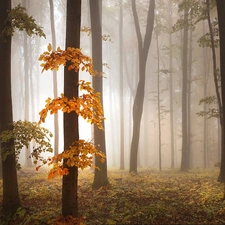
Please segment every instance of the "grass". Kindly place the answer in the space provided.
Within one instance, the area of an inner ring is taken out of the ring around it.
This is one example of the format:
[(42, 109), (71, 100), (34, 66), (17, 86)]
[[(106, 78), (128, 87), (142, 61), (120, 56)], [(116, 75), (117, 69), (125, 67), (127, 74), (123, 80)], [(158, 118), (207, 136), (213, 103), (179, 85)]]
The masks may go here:
[[(116, 224), (120, 225), (127, 224), (133, 225), (166, 224), (225, 224), (225, 201), (223, 201), (224, 189), (223, 184), (217, 182), (218, 173), (218, 169), (212, 170), (197, 170), (184, 173), (175, 170), (171, 170), (160, 172), (153, 170), (146, 170), (142, 169), (138, 174), (130, 174), (126, 171), (112, 170), (107, 171), (110, 185), (97, 190), (92, 190), (91, 185), (93, 181), (94, 173), (90, 170), (79, 171), (79, 191), (78, 195), (79, 213), (83, 219), (83, 224), (88, 225), (112, 225)], [(14, 216), (4, 215), (0, 214), (0, 224), (5, 225), (14, 224), (19, 225), (60, 224), (64, 223), (53, 223), (53, 219), (58, 217), (61, 212), (61, 179), (57, 178), (50, 181), (47, 180), (47, 172), (36, 172), (32, 169), (19, 172), (18, 177), (20, 192), (21, 203), (25, 208), (20, 208)], [(2, 202), (2, 181), (0, 181), (0, 205)], [(76, 224), (69, 222), (65, 224)]]

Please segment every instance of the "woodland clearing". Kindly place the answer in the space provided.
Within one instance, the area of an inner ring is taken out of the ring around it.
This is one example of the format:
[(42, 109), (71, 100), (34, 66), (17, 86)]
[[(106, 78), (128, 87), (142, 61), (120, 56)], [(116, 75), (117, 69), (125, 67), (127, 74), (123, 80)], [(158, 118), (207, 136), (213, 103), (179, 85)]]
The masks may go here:
[[(200, 169), (195, 170), (184, 173), (177, 170), (168, 170), (160, 172), (156, 170), (148, 169), (140, 169), (139, 174), (131, 174), (127, 171), (115, 170), (109, 169), (108, 174), (110, 185), (96, 190), (92, 190), (92, 184), (94, 175), (92, 169), (79, 170), (79, 188), (78, 195), (79, 213), (81, 217), (80, 224), (91, 225), (112, 225), (116, 224), (121, 225), (130, 224), (134, 225), (165, 224), (225, 224), (225, 214), (224, 185), (216, 181), (220, 170), (216, 168), (204, 170)], [(61, 208), (61, 178), (55, 178), (49, 181), (47, 179), (47, 170), (41, 169), (37, 172), (33, 169), (22, 169), (18, 174), (19, 187), (21, 202), (24, 208), (20, 208), (14, 216), (4, 215), (0, 208), (0, 225), (16, 225), (64, 224), (54, 219), (60, 216)], [(0, 206), (2, 203), (2, 180), (0, 180)], [(66, 224), (76, 224), (71, 222)]]

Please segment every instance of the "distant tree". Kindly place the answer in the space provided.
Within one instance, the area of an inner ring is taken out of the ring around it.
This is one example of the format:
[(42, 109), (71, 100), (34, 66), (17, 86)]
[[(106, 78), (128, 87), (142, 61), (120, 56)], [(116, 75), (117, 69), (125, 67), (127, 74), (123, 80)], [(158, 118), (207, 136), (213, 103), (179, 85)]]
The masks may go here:
[(188, 75), (188, 57), (187, 59), (188, 51), (188, 10), (189, 8), (187, 3), (186, 0), (183, 1), (184, 5), (184, 27), (183, 38), (182, 57), (182, 148), (181, 167), (181, 171), (187, 171), (189, 168), (189, 157), (190, 151), (188, 143), (188, 133), (187, 106), (187, 89), (188, 85), (187, 81)]
[(160, 49), (159, 42), (160, 26), (160, 22), (158, 16), (155, 16), (155, 28), (156, 42), (157, 60), (157, 106), (158, 124), (158, 145), (159, 151), (158, 149), (159, 165), (159, 170), (162, 171), (162, 155), (161, 151), (162, 147), (162, 143), (161, 136), (162, 138), (161, 127), (161, 107), (160, 84)]
[(174, 78), (173, 70), (173, 66), (172, 59), (173, 61), (172, 38), (172, 22), (173, 24), (172, 17), (173, 12), (172, 7), (172, 0), (169, 0), (169, 39), (169, 62), (170, 80), (169, 79), (170, 87), (170, 94), (169, 92), (170, 98), (170, 131), (171, 139), (170, 137), (171, 143), (171, 167), (172, 169), (175, 168), (175, 152), (174, 135), (174, 96), (173, 91), (174, 93), (173, 82), (173, 76)]
[[(50, 10), (51, 27), (52, 39), (52, 46), (53, 50), (56, 50), (56, 34), (55, 23), (54, 8), (54, 4), (53, 0), (49, 0)], [(54, 154), (57, 155), (59, 151), (58, 152), (59, 144), (59, 129), (58, 114), (54, 114)], [(58, 91), (57, 76), (57, 71), (55, 70), (53, 70), (53, 94), (55, 99), (58, 95)]]
[(136, 1), (132, 0), (132, 8), (137, 37), (138, 41), (139, 61), (139, 80), (135, 97), (133, 105), (133, 131), (131, 144), (130, 161), (130, 172), (137, 172), (137, 161), (138, 149), (140, 134), (140, 127), (143, 109), (144, 96), (145, 92), (145, 82), (146, 66), (149, 49), (151, 43), (153, 27), (154, 22), (154, 18), (155, 0), (151, 0), (149, 4), (148, 11), (146, 30), (144, 41), (142, 41), (140, 26), (138, 19), (138, 17), (136, 7)]
[[(27, 36), (24, 32), (24, 38), (23, 42), (24, 52), (23, 50), (24, 56), (24, 104), (25, 108), (24, 113), (24, 120), (25, 120), (29, 121), (30, 117), (30, 111), (31, 107), (30, 106), (31, 102), (30, 98), (32, 90), (31, 85), (30, 87), (31, 74), (29, 74), (29, 70), (31, 71), (29, 67), (30, 67), (30, 50), (29, 48), (30, 44)], [(27, 150), (26, 152), (25, 150), (25, 166), (28, 167), (32, 167), (32, 161), (30, 157), (29, 157), (31, 152), (30, 145)], [(27, 9), (28, 9), (28, 4), (30, 3), (24, 0), (22, 2), (22, 6)]]
[(124, 90), (124, 84), (123, 80), (124, 78), (123, 68), (124, 62), (123, 64), (124, 58), (123, 50), (124, 52), (123, 45), (124, 47), (123, 38), (123, 32), (124, 28), (123, 23), (123, 0), (120, 0), (120, 4), (119, 9), (120, 11), (119, 16), (120, 14), (119, 25), (119, 47), (120, 55), (119, 53), (120, 61), (119, 59), (120, 75), (120, 169), (123, 170), (125, 169), (124, 160), (124, 119), (124, 96), (123, 92)]
[[(102, 73), (102, 15), (101, 17), (102, 8), (101, 1), (99, 0), (91, 0), (89, 1), (90, 5), (91, 27), (92, 33), (92, 57), (94, 70), (98, 71), (98, 73)], [(96, 166), (101, 170), (95, 169), (95, 171), (94, 180), (92, 186), (95, 189), (108, 185), (107, 168), (107, 163), (106, 161), (103, 165), (98, 159), (99, 158), (95, 158), (95, 166)], [(106, 154), (106, 150), (105, 135), (104, 131), (99, 129), (96, 127), (94, 127), (94, 143), (97, 147), (101, 151)], [(102, 93), (103, 91), (103, 80), (102, 76), (96, 76), (93, 80), (93, 88), (98, 92)], [(103, 99), (101, 102), (102, 106), (103, 104)], [(103, 129), (104, 127), (104, 120), (103, 122)]]

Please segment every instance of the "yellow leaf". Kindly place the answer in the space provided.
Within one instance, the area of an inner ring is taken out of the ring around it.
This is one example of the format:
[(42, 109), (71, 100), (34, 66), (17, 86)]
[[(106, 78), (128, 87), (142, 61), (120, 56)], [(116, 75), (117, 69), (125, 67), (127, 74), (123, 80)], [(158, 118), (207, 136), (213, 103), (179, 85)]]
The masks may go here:
[(49, 42), (48, 48), (47, 46), (49, 52), (52, 50), (52, 46)]

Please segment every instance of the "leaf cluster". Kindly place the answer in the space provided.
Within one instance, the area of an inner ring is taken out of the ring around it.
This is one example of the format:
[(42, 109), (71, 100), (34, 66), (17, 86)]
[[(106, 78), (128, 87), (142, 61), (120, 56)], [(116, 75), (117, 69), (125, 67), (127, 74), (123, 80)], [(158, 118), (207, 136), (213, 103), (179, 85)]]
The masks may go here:
[[(217, 49), (219, 46), (219, 34), (218, 21), (216, 17), (211, 23), (213, 36), (214, 38), (214, 45)], [(211, 44), (211, 42), (210, 33), (208, 32), (206, 33), (197, 41), (200, 47), (212, 47)]]
[(98, 126), (98, 128), (103, 129), (102, 124), (103, 119), (104, 121), (103, 112), (103, 111), (100, 99), (100, 94), (99, 92), (95, 93), (93, 88), (90, 86), (90, 82), (86, 82), (82, 80), (80, 81), (79, 82), (80, 90), (82, 90), (86, 92), (77, 98), (73, 97), (74, 98), (70, 99), (62, 94), (61, 95), (60, 97), (54, 99), (48, 98), (46, 102), (45, 108), (41, 110), (40, 115), (40, 119), (39, 123), (44, 122), (48, 112), (50, 112), (50, 114), (54, 114), (58, 112), (58, 110), (62, 110), (65, 113), (69, 113), (74, 112), (78, 115), (82, 117), (92, 124), (94, 124)]
[(63, 50), (59, 47), (54, 51), (53, 52), (52, 47), (50, 43), (47, 48), (48, 50), (41, 54), (38, 60), (43, 62), (40, 67), (43, 67), (42, 72), (45, 70), (50, 70), (48, 69), (54, 70), (54, 69), (58, 70), (59, 66), (64, 65), (62, 66), (66, 66), (67, 62), (70, 62), (70, 65), (68, 66), (68, 70), (73, 70), (76, 72), (81, 68), (82, 71), (86, 70), (90, 75), (96, 75), (97, 73), (93, 68), (92, 59), (81, 52), (81, 49), (77, 48), (69, 47), (65, 50)]
[(103, 164), (105, 161), (105, 154), (97, 150), (94, 145), (90, 142), (87, 142), (83, 140), (78, 140), (71, 145), (69, 150), (66, 150), (61, 153), (57, 155), (52, 157), (49, 161), (48, 166), (53, 165), (52, 169), (49, 171), (48, 178), (49, 180), (57, 176), (67, 175), (69, 173), (68, 168), (69, 167), (74, 167), (74, 166), (82, 169), (82, 170), (88, 167), (93, 167), (99, 169), (98, 167), (93, 166), (93, 155), (95, 155)]
[[(173, 32), (176, 32), (184, 28), (185, 23), (187, 23), (188, 28), (193, 30), (195, 29), (195, 25), (199, 22), (207, 19), (207, 6), (205, 2), (205, 1), (186, 0), (185, 0), (178, 4), (178, 12), (181, 12), (188, 8), (188, 21), (184, 21), (184, 19), (183, 18), (179, 19), (178, 20), (174, 25), (173, 28)], [(210, 9), (213, 9), (215, 6), (215, 1), (213, 0), (214, 1), (209, 1), (211, 2), (210, 7)]]
[[(207, 116), (208, 119), (213, 118), (218, 118), (220, 117), (220, 113), (218, 108), (213, 108), (207, 107), (209, 108), (205, 111), (202, 110), (202, 111), (197, 112), (197, 115), (200, 116)], [(203, 104), (207, 104), (209, 106), (213, 104), (218, 104), (218, 102), (216, 96), (208, 96), (204, 98), (199, 101), (199, 105)]]
[[(61, 110), (65, 113), (75, 112), (77, 115), (82, 117), (92, 124), (96, 124), (99, 129), (103, 129), (102, 122), (105, 118), (103, 116), (103, 111), (100, 98), (100, 92), (95, 93), (90, 82), (85, 82), (84, 80), (80, 80), (78, 84), (80, 88), (84, 93), (78, 97), (74, 97), (70, 99), (62, 94), (60, 97), (53, 99), (47, 98), (45, 108), (41, 110), (39, 124), (45, 122), (48, 112), (54, 114)], [(77, 167), (83, 169), (87, 167), (91, 167), (93, 163), (92, 164), (93, 154), (103, 163), (105, 161), (105, 157), (104, 153), (98, 151), (91, 142), (86, 142), (83, 140), (78, 140), (71, 144), (70, 149), (66, 150), (59, 154), (48, 159), (48, 165), (52, 167), (48, 175), (48, 179), (52, 179), (56, 176), (60, 176), (69, 174), (69, 167)], [(40, 65), (43, 67), (42, 73), (45, 70), (58, 70), (59, 66), (63, 65), (64, 66), (68, 65), (68, 70), (73, 70), (77, 73), (81, 66), (82, 71), (84, 70), (94, 76), (98, 72), (94, 71), (91, 58), (83, 54), (80, 49), (69, 47), (65, 50), (61, 50), (59, 46), (56, 51), (53, 51), (50, 43), (47, 51), (40, 55), (39, 60), (45, 62)], [(37, 171), (40, 167), (39, 165), (36, 169)]]
[(4, 131), (0, 134), (1, 143), (8, 143), (12, 141), (10, 140), (14, 140), (11, 147), (11, 151), (8, 150), (8, 148), (4, 148), (4, 144), (1, 150), (2, 157), (4, 161), (6, 159), (8, 155), (13, 154), (15, 148), (15, 153), (17, 161), (17, 168), (20, 168), (20, 164), (18, 163), (18, 159), (21, 151), (24, 147), (28, 149), (29, 146), (32, 141), (33, 143), (33, 149), (31, 153), (30, 158), (34, 158), (33, 164), (34, 163), (35, 165), (39, 161), (40, 161), (45, 164), (47, 161), (41, 155), (42, 152), (51, 152), (53, 151), (52, 147), (50, 143), (50, 138), (53, 136), (51, 132), (47, 129), (43, 127), (42, 127), (35, 122), (24, 121), (18, 120), (20, 121), (13, 122), (13, 129)]
[(1, 39), (4, 41), (6, 41), (6, 37), (11, 36), (13, 36), (15, 29), (18, 29), (20, 31), (24, 31), (26, 32), (28, 36), (37, 35), (37, 36), (46, 38), (46, 36), (43, 31), (41, 27), (35, 23), (35, 19), (31, 16), (28, 16), (27, 12), (26, 14), (26, 9), (19, 4), (19, 5), (12, 9), (8, 11), (8, 16), (5, 21), (5, 26), (0, 35), (0, 39)]

